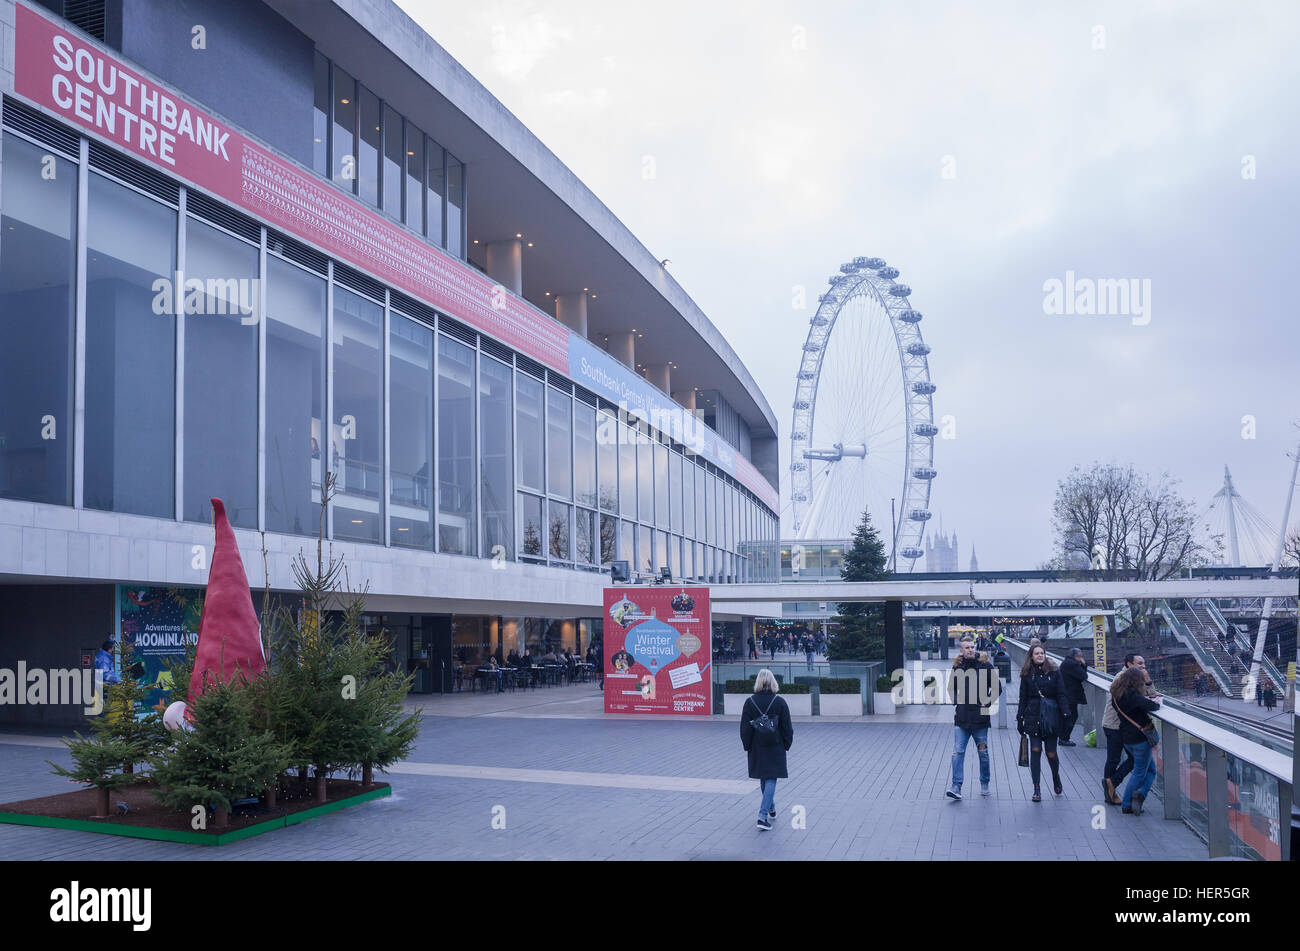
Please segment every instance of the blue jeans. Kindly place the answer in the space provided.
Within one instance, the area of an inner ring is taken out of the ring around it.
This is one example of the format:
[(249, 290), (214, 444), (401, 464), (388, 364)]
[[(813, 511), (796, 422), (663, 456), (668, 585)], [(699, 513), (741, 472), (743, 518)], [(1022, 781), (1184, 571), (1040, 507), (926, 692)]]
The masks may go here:
[(1155, 769), (1152, 748), (1146, 740), (1133, 744), (1125, 744), (1124, 748), (1133, 757), (1134, 767), (1123, 792), (1122, 807), (1131, 808), (1133, 793), (1138, 791), (1145, 799), (1155, 780)]
[(762, 799), (759, 816), (759, 820), (766, 820), (770, 814), (774, 811), (774, 799), (777, 780), (773, 778), (759, 780), (762, 794)]
[(964, 762), (969, 740), (973, 737), (977, 745), (980, 764), (980, 780), (982, 784), (988, 784), (990, 780), (990, 761), (987, 743), (988, 728), (978, 728), (970, 731), (959, 726), (954, 726), (954, 746), (952, 760), (952, 782), (954, 786), (961, 787), (964, 779)]

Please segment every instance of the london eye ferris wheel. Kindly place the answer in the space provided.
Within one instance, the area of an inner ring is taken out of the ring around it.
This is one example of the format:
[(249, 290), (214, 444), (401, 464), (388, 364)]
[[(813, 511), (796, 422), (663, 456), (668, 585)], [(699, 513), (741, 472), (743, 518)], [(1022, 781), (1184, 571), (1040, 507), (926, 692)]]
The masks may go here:
[(921, 554), (933, 478), (933, 441), (939, 430), (934, 421), (932, 396), (936, 388), (931, 380), (927, 358), (930, 351), (919, 330), (923, 315), (910, 304), (911, 288), (896, 281), (900, 273), (880, 258), (858, 257), (841, 266), (812, 316), (797, 376), (790, 441), (791, 511), (796, 539), (848, 539), (867, 511), (885, 543), (887, 552), (896, 553), (897, 570), (911, 571)]

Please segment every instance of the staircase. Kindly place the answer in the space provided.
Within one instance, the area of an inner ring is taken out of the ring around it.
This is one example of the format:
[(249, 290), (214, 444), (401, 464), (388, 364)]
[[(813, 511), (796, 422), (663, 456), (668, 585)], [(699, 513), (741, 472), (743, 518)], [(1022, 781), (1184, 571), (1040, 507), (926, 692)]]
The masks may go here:
[[(1250, 635), (1239, 631), (1236, 626), (1227, 621), (1212, 600), (1197, 601), (1198, 606), (1204, 604), (1208, 615), (1220, 631), (1227, 635), (1229, 641), (1236, 650), (1246, 649), (1253, 654), (1254, 642)], [(1285, 692), (1285, 678), (1273, 662), (1265, 655), (1261, 660), (1261, 679), (1268, 678), (1280, 691)]]
[(1218, 682), (1222, 693), (1235, 699), (1242, 699), (1242, 688), (1248, 669), (1227, 648), (1221, 636), (1224, 632), (1218, 625), (1204, 602), (1188, 601), (1161, 602), (1161, 613), (1165, 615), (1176, 635), (1193, 652), (1204, 671)]

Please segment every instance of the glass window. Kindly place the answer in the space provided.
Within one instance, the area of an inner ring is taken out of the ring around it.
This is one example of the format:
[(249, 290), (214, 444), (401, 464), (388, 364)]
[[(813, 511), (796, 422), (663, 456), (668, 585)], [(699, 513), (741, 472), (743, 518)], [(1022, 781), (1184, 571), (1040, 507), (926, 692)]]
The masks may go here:
[(526, 557), (543, 557), (542, 537), (542, 498), (521, 492), (518, 495), (519, 504), (520, 544), (520, 553)]
[(175, 320), (155, 314), (155, 306), (168, 312), (172, 309), (154, 288), (158, 277), (175, 274), (176, 211), (93, 173), (90, 177), (87, 231), (84, 503), (85, 507), (174, 519)]
[(654, 520), (653, 446), (648, 436), (642, 429), (638, 428), (635, 434), (637, 446), (638, 504), (638, 518), (642, 523), (653, 524)]
[(671, 452), (670, 458), (669, 497), (670, 519), (670, 527), (673, 532), (678, 533), (682, 531), (683, 462), (680, 454), (676, 452)]
[(598, 456), (599, 494), (599, 506), (603, 511), (618, 512), (618, 449), (617, 440), (618, 428), (614, 413), (602, 408), (597, 417), (596, 439)]
[(668, 534), (662, 531), (655, 531), (654, 574), (659, 575), (659, 569), (669, 565), (668, 546)]
[(636, 514), (637, 490), (636, 437), (634, 431), (626, 425), (620, 425), (619, 430), (620, 435), (619, 456), (619, 494), (620, 502), (619, 509), (624, 518), (635, 518)]
[(506, 559), (514, 559), (514, 542), (511, 506), (513, 446), (512, 431), (512, 367), (480, 353), (479, 397), (481, 454), (481, 484), (484, 557), (503, 555)]
[(695, 539), (702, 541), (706, 541), (707, 501), (707, 481), (709, 477), (707, 471), (696, 465), (695, 470)]
[(377, 206), (379, 201), (379, 177), (381, 142), (381, 123), (380, 103), (378, 97), (363, 85), (358, 84), (360, 137), (357, 159), (358, 195), (367, 204)]
[(463, 235), (465, 200), (465, 173), (463, 165), (448, 153), (447, 158), (446, 200), (446, 248), (452, 254), (458, 257), (464, 257)]
[(600, 514), (599, 519), (600, 541), (600, 565), (607, 566), (613, 561), (617, 559), (617, 520), (613, 515)]
[(333, 426), (330, 434), (330, 471), (335, 473), (334, 538), (361, 542), (382, 542), (381, 499), (383, 444), (383, 372), (381, 338), (383, 323), (383, 307), (336, 284), (334, 290), (333, 347)]
[(636, 564), (637, 571), (647, 574), (655, 574), (652, 544), (653, 530), (645, 525), (637, 525), (637, 548), (638, 554)]
[(682, 576), (680, 572), (680, 563), (681, 539), (675, 535), (669, 537), (667, 566), (669, 567), (671, 575), (674, 580), (680, 579)]
[(632, 572), (639, 570), (636, 554), (635, 537), (635, 524), (623, 519), (620, 523), (620, 538), (618, 556), (618, 560), (628, 560)]
[(326, 280), (268, 254), (267, 264), (266, 471), (266, 530), (301, 535), (316, 535), (318, 525), (324, 439), (320, 428), (324, 413), (324, 327), (326, 308)]
[(475, 412), (475, 350), (451, 338), (439, 335), (438, 389), (439, 551), (473, 556), (476, 552), (476, 518), (475, 513), (476, 473)]
[(548, 387), (547, 396), (548, 407), (547, 419), (548, 490), (551, 495), (567, 499), (572, 498), (572, 484), (571, 397)]
[(427, 139), (427, 161), (426, 188), (427, 201), (426, 214), (427, 229), (425, 233), (431, 242), (439, 246), (444, 245), (444, 227), (443, 223), (445, 186), (444, 149), (432, 139)]
[(328, 127), (330, 111), (330, 62), (317, 51), (314, 56), (313, 164), (313, 170), (322, 175), (329, 175), (328, 146)]
[(335, 65), (334, 70), (334, 101), (332, 153), (331, 163), (333, 180), (347, 190), (354, 192), (357, 173), (355, 149), (356, 101), (356, 84), (354, 78)]
[(406, 173), (406, 195), (404, 221), (408, 227), (420, 233), (424, 232), (423, 208), (425, 188), (424, 183), (425, 162), (424, 139), (422, 131), (412, 123), (406, 122), (406, 151), (405, 157)]
[(688, 537), (693, 537), (695, 533), (695, 489), (694, 484), (696, 467), (690, 457), (683, 457), (681, 471), (681, 486), (683, 510), (682, 531)]
[(517, 373), (516, 378), (516, 442), (518, 453), (518, 483), (520, 487), (543, 492), (544, 486), (543, 383), (522, 373)]
[[(221, 498), (234, 527), (257, 528), (258, 327), (258, 248), (191, 217), (186, 222), (185, 323), (183, 516), (188, 521), (210, 522), (212, 496)], [(203, 289), (190, 285), (201, 280)]]
[(434, 333), (429, 327), (394, 312), (390, 316), (390, 367), (389, 374), (390, 396), (390, 483), (389, 494), (390, 540), (393, 545), (428, 550), (433, 549), (433, 502), (432, 475), (434, 468), (434, 401), (433, 397)]
[(586, 509), (576, 508), (574, 524), (574, 545), (576, 561), (581, 564), (593, 564), (597, 553), (595, 547), (595, 513)]
[(570, 505), (550, 500), (549, 505), (548, 526), (548, 550), (550, 558), (568, 561), (573, 557), (570, 548)]
[(78, 170), (75, 164), (8, 134), (3, 137), (5, 183), (0, 234), (0, 402), (0, 497), (72, 505), (73, 414), (75, 295), (75, 236)]
[(580, 401), (574, 401), (574, 481), (575, 501), (582, 505), (596, 506), (596, 437), (595, 433), (596, 413), (594, 408)]
[(403, 171), (406, 157), (403, 150), (403, 138), (402, 117), (386, 103), (383, 108), (383, 140), (384, 154), (382, 176), (382, 208), (393, 217), (400, 219), (403, 213), (402, 198)]
[(653, 444), (655, 468), (655, 522), (661, 529), (669, 526), (669, 485), (668, 476), (669, 466), (668, 459), (669, 451), (667, 447), (657, 442)]

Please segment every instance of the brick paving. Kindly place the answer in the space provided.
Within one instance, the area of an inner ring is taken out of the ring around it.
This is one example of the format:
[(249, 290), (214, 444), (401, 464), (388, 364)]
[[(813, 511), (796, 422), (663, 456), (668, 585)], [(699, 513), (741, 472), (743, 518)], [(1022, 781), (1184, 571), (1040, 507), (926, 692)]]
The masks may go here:
[[(950, 771), (951, 708), (910, 708), (890, 722), (797, 720), (790, 779), (778, 783), (776, 829), (760, 833), (753, 827), (759, 800), (756, 782), (748, 781), (735, 718), (608, 719), (591, 710), (593, 687), (589, 695), (552, 690), (557, 715), (528, 700), (522, 709), (486, 709), (464, 716), (428, 716), (411, 759), (388, 778), (395, 786), (394, 796), (220, 848), (160, 843), (70, 831), (0, 825), (0, 855), (17, 859), (618, 859), (912, 859), (1201, 860), (1207, 849), (1183, 823), (1162, 820), (1158, 799), (1144, 817), (1122, 816), (1117, 807), (1102, 807), (1106, 828), (1093, 829), (1094, 807), (1101, 806), (1098, 779), (1105, 752), (1080, 746), (1061, 751), (1065, 794), (1033, 805), (1028, 770), (1015, 767), (1017, 733), (992, 729), (993, 796), (978, 797), (978, 761), (972, 744), (966, 764), (966, 799), (957, 803), (943, 798)], [(67, 754), (44, 738), (0, 736), (0, 803), (66, 790), (66, 783), (49, 772), (44, 760), (67, 761)], [(494, 807), (504, 807), (505, 829), (493, 829)], [(806, 827), (792, 828), (796, 805), (802, 809)]]

